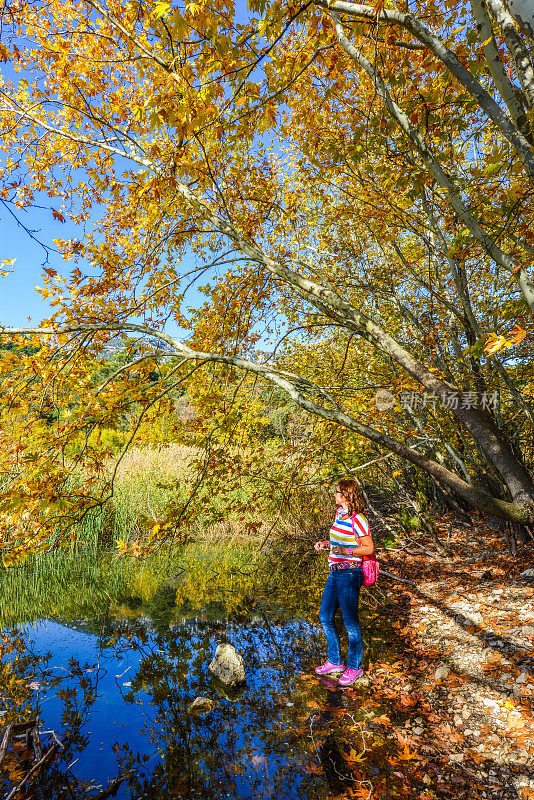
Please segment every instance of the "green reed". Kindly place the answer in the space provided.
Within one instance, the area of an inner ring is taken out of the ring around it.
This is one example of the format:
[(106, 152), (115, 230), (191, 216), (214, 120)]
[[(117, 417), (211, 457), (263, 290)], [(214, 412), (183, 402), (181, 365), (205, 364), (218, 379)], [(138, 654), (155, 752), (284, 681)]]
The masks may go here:
[(44, 618), (57, 617), (69, 620), (79, 617), (95, 616), (111, 607), (121, 605), (150, 608), (151, 604), (158, 605), (162, 596), (171, 598), (170, 605), (181, 605), (185, 602), (194, 609), (212, 601), (226, 603), (232, 596), (239, 597), (257, 577), (258, 556), (253, 544), (219, 536), (210, 541), (205, 539), (191, 542), (184, 546), (162, 545), (158, 552), (142, 559), (118, 558), (114, 550), (95, 546), (94, 539), (45, 554), (31, 556), (24, 562), (12, 567), (0, 569), (0, 628)]

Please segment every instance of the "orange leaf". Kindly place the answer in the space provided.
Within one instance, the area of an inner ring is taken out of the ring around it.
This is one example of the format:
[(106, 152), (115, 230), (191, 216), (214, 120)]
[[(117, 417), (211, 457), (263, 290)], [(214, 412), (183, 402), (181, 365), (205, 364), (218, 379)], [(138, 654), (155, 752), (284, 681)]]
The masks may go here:
[(384, 714), (379, 717), (373, 718), (373, 722), (378, 724), (390, 726), (391, 725), (391, 721), (389, 717), (385, 714)]
[(515, 324), (510, 337), (510, 340), (516, 344), (520, 344), (526, 336), (526, 331), (517, 324)]
[(404, 744), (404, 746), (403, 751), (398, 754), (398, 757), (402, 760), (408, 761), (411, 760), (417, 760), (418, 756), (410, 751), (407, 744)]

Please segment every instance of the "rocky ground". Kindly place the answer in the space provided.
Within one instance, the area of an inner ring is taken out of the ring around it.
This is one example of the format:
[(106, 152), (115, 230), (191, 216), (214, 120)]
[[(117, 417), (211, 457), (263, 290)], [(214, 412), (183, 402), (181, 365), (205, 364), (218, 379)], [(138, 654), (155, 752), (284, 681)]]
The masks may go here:
[(380, 599), (407, 646), (397, 674), (384, 680), (382, 665), (370, 665), (370, 673), (378, 690), (400, 706), (405, 705), (408, 716), (405, 725), (407, 743), (430, 764), (433, 787), (457, 785), (457, 796), (490, 800), (500, 798), (534, 798), (534, 579), (521, 574), (534, 566), (534, 547), (525, 547), (513, 558), (499, 534), (479, 520), (471, 528), (451, 526), (451, 521), (443, 521), (443, 531), (449, 541), (450, 557), (432, 557), (414, 547), (409, 555), (403, 550), (389, 551), (381, 559), (381, 569), (404, 580), (381, 579), (384, 595)]

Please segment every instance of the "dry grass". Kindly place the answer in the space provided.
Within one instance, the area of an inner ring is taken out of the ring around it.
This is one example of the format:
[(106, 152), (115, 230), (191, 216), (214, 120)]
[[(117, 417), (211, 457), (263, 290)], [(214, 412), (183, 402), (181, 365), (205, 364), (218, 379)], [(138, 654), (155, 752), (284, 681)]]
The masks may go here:
[(271, 528), (267, 523), (263, 523), (258, 532), (254, 534), (245, 530), (243, 524), (239, 522), (226, 520), (209, 526), (204, 526), (196, 524), (192, 526), (191, 531), (192, 538), (198, 542), (216, 542), (226, 540), (230, 546), (234, 543), (247, 542), (258, 544), (264, 540)]
[[(185, 503), (197, 480), (198, 472), (195, 462), (202, 458), (203, 452), (200, 448), (174, 444), (146, 447), (132, 447), (125, 455), (117, 469), (114, 484), (114, 496), (110, 505), (112, 524), (108, 528), (106, 540), (110, 546), (117, 539), (140, 538), (152, 519), (155, 523), (165, 516), (168, 503)], [(256, 533), (250, 533), (243, 521), (232, 517), (232, 502), (228, 503), (225, 520), (214, 524), (207, 523), (217, 501), (210, 497), (207, 489), (201, 486), (191, 505), (191, 521), (187, 525), (187, 536), (197, 544), (223, 542), (230, 548), (241, 545), (263, 549), (276, 540), (277, 552), (292, 553), (305, 561), (313, 552), (313, 541), (326, 537), (331, 524), (332, 500), (329, 493), (312, 493), (299, 503), (295, 501), (292, 510), (278, 513), (273, 508), (272, 513), (260, 509), (250, 512), (250, 521), (257, 522), (259, 516), (262, 523)], [(243, 484), (243, 494), (238, 499), (242, 501), (250, 487)], [(108, 465), (108, 475), (113, 468), (111, 460)]]
[[(198, 472), (195, 462), (203, 457), (203, 451), (199, 448), (176, 444), (151, 447), (134, 447), (128, 451), (119, 465), (115, 476), (113, 504), (117, 521), (127, 520), (131, 530), (132, 521), (138, 516), (148, 517), (156, 522), (162, 517), (169, 502), (186, 502), (197, 481)], [(268, 532), (268, 522), (263, 523), (258, 533), (253, 535), (246, 530), (242, 521), (232, 519), (230, 506), (227, 519), (218, 523), (207, 525), (202, 519), (187, 525), (188, 532), (195, 541), (206, 540), (245, 540), (257, 543), (262, 542)], [(193, 519), (205, 504), (213, 510), (214, 500), (210, 497), (207, 489), (201, 486), (192, 503)], [(244, 496), (248, 490), (244, 482), (242, 491)], [(112, 469), (111, 461), (108, 470)]]
[[(177, 498), (185, 498), (191, 490), (195, 476), (194, 461), (201, 455), (198, 448), (175, 444), (152, 447), (133, 447), (127, 452), (117, 468), (114, 481), (114, 496), (112, 501), (116, 526), (120, 531), (120, 539), (130, 533), (139, 517), (150, 518), (155, 522), (162, 516), (169, 501)], [(111, 460), (107, 466), (109, 477), (115, 465)]]
[(128, 450), (118, 467), (116, 477), (116, 483), (118, 487), (128, 484), (133, 480), (144, 481), (150, 479), (156, 479), (174, 481), (181, 479), (185, 481), (191, 477), (193, 462), (200, 457), (202, 451), (198, 448), (176, 444), (170, 444), (153, 447), (133, 447)]

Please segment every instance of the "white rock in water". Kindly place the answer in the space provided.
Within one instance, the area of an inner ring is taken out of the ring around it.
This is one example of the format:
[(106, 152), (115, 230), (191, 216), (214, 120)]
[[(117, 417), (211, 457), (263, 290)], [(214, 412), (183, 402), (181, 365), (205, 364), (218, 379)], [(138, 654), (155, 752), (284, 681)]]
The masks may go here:
[(505, 4), (506, 4), (510, 13), (520, 27), (522, 31), (532, 38), (534, 38), (534, 0), (505, 0)]
[(228, 687), (233, 687), (238, 685), (246, 680), (243, 658), (236, 652), (234, 647), (230, 644), (218, 644), (214, 658), (208, 668), (210, 672)]

